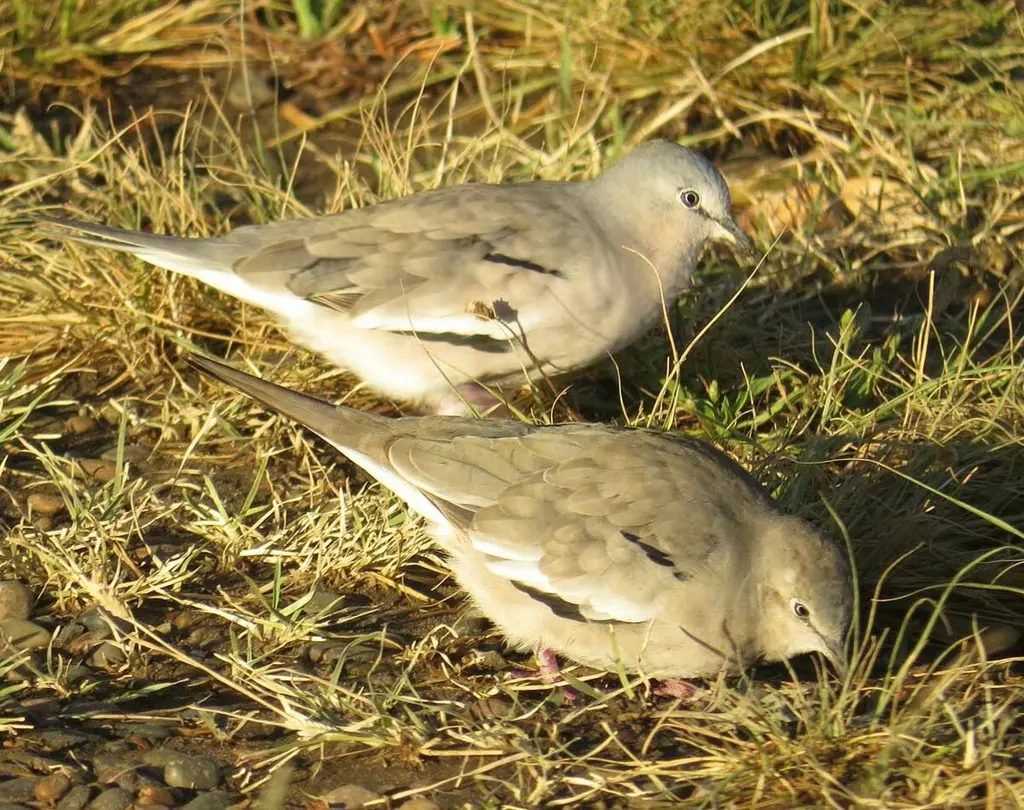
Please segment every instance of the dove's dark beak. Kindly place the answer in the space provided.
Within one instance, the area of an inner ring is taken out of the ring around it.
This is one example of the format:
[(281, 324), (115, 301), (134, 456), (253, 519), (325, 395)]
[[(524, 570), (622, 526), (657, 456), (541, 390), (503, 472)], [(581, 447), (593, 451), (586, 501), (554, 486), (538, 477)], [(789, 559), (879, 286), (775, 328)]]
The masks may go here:
[(825, 647), (822, 651), (823, 655), (833, 667), (839, 680), (844, 681), (848, 671), (848, 666), (846, 661), (842, 643), (837, 643), (823, 639)]
[(753, 241), (737, 224), (730, 216), (714, 222), (718, 228), (717, 239), (727, 242), (733, 246), (737, 252), (743, 255), (753, 255), (755, 251), (755, 246)]

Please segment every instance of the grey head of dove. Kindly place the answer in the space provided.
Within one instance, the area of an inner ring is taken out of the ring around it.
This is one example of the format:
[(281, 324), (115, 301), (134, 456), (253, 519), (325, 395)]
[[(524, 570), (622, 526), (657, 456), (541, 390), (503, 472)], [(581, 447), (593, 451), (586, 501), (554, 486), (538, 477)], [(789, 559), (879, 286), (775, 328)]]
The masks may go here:
[(132, 254), (155, 265), (194, 277), (224, 292), (272, 312), (298, 341), (391, 398), (416, 402), (438, 412), (466, 413), (489, 407), (530, 380), (567, 374), (594, 363), (627, 346), (656, 324), (691, 278), (705, 243), (722, 240), (748, 252), (753, 242), (733, 221), (726, 182), (712, 164), (697, 153), (663, 140), (641, 145), (594, 179), (581, 181), (474, 184), (442, 188), (321, 217), (240, 227), (220, 237), (193, 239), (148, 234), (53, 218), (41, 220), (68, 229), (46, 233)]
[(590, 424), (532, 426), (513, 421), (431, 416), (392, 419), (327, 404), (206, 359), (192, 358), (194, 366), (311, 429), (425, 517), (435, 541), (448, 553), (455, 578), (515, 647), (536, 651), (549, 650), (580, 663), (607, 670), (619, 668), (665, 679), (710, 676), (745, 666), (758, 658), (777, 660), (814, 651), (843, 670), (843, 639), (851, 616), (851, 567), (839, 546), (795, 517), (785, 515), (736, 462), (707, 444), (671, 434)]

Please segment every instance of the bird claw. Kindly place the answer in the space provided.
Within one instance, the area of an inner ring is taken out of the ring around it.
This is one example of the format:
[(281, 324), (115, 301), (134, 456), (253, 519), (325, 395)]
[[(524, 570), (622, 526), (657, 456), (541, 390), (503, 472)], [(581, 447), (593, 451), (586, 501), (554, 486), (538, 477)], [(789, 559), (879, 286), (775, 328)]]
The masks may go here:
[(552, 649), (542, 648), (537, 651), (535, 656), (542, 679), (548, 682), (555, 681), (560, 674), (560, 666), (556, 655)]
[(692, 699), (696, 692), (696, 688), (692, 683), (678, 679), (667, 679), (659, 683), (652, 688), (652, 694), (658, 696), (664, 696), (686, 701)]
[[(518, 669), (512, 670), (509, 674), (514, 679), (529, 679), (538, 678), (543, 684), (554, 685), (561, 677), (560, 668), (556, 654), (552, 650), (544, 648), (536, 651), (535, 658), (537, 665), (537, 670)], [(578, 695), (577, 691), (568, 686), (562, 686), (559, 690), (566, 703), (571, 703), (577, 699)]]

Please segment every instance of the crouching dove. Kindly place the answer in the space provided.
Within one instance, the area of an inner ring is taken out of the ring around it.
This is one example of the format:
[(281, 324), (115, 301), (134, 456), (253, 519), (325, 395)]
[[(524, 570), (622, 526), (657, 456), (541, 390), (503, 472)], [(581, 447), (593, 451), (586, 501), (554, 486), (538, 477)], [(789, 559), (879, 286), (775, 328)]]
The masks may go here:
[(433, 537), (448, 552), (455, 578), (513, 645), (521, 649), (548, 650), (599, 669), (637, 671), (659, 678), (701, 677), (736, 669), (760, 657), (776, 661), (807, 652), (819, 652), (843, 671), (843, 639), (851, 614), (851, 570), (841, 547), (795, 517), (784, 515), (739, 465), (709, 445), (673, 434), (589, 424), (530, 426), (519, 422), (438, 416), (390, 418), (332, 406), (209, 360), (191, 357), (194, 366), (312, 430), (404, 500), (430, 523)]
[(47, 231), (52, 235), (133, 254), (155, 265), (191, 276), (275, 314), (297, 340), (392, 399), (413, 401), (444, 414), (485, 410), (529, 379), (561, 375), (587, 366), (630, 344), (662, 318), (690, 278), (706, 241), (725, 241), (746, 252), (753, 244), (732, 218), (729, 191), (720, 173), (699, 154), (665, 141), (644, 144), (591, 181), (452, 186), (323, 217), (240, 227), (221, 237), (188, 239), (147, 234), (53, 218), (40, 219), (75, 231)]

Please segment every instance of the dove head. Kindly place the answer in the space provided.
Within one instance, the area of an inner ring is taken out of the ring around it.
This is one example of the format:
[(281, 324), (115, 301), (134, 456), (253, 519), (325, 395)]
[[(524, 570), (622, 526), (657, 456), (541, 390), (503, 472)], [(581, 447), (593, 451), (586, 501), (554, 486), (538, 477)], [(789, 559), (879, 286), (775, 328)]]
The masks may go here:
[(679, 266), (689, 273), (706, 241), (725, 241), (742, 253), (753, 252), (753, 241), (733, 220), (729, 190), (720, 172), (704, 157), (691, 150), (663, 140), (654, 140), (641, 145), (585, 186), (593, 207), (611, 212), (619, 224), (618, 235), (635, 243), (625, 245), (639, 251), (660, 271)]
[(827, 658), (841, 676), (845, 672), (844, 639), (850, 621), (852, 605), (852, 574), (847, 556), (839, 545), (796, 518), (777, 517), (759, 539), (758, 553), (760, 560), (757, 571), (759, 614), (758, 644), (764, 658), (771, 661), (784, 660), (801, 654), (816, 652)]

